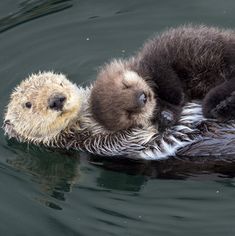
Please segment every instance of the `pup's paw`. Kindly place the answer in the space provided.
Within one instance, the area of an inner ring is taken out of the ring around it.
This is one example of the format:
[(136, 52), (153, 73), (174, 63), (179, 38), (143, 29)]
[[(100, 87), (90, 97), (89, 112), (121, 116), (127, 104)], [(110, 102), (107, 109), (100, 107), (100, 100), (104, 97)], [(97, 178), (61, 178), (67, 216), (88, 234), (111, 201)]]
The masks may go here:
[(224, 121), (228, 120), (235, 119), (235, 91), (233, 92), (232, 92), (230, 96), (220, 102), (216, 107), (211, 110), (211, 115), (215, 118), (221, 121)]
[(170, 126), (174, 125), (175, 121), (173, 112), (172, 112), (168, 110), (164, 110), (160, 113), (158, 128), (160, 132), (162, 132), (167, 128), (172, 127)]
[(164, 124), (169, 125), (171, 125), (172, 121), (173, 123), (174, 118), (173, 113), (169, 111), (162, 111), (161, 114), (161, 118)]

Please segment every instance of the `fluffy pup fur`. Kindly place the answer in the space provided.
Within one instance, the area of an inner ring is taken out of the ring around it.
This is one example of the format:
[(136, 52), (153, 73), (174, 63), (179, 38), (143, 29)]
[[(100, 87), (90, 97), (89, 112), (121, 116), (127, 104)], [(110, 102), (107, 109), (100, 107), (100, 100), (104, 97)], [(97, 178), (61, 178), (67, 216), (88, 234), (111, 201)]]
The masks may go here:
[(92, 90), (91, 103), (92, 114), (97, 121), (105, 126), (109, 130), (120, 130), (135, 127), (142, 127), (142, 123), (146, 126), (151, 125), (151, 119), (148, 118), (152, 116), (156, 106), (156, 100), (153, 91), (143, 79), (135, 72), (130, 70), (126, 70), (126, 65), (115, 60), (111, 66), (103, 68)]
[[(225, 30), (213, 27), (187, 25), (168, 30), (146, 42), (141, 50), (133, 57), (127, 60), (114, 60), (102, 68), (95, 83), (91, 96), (91, 103), (92, 113), (96, 120), (107, 129), (111, 131), (115, 131), (130, 127), (145, 126), (149, 123), (156, 123), (159, 129), (172, 125), (179, 119), (181, 113), (182, 107), (185, 103), (194, 99), (203, 99), (203, 113), (206, 118), (214, 118), (223, 121), (235, 118), (235, 33), (231, 30)], [(126, 82), (128, 78), (127, 74), (132, 74), (131, 79), (131, 86), (125, 86)], [(151, 109), (154, 103), (155, 109)], [(154, 93), (154, 102), (152, 98)], [(137, 120), (140, 122), (133, 122)]]

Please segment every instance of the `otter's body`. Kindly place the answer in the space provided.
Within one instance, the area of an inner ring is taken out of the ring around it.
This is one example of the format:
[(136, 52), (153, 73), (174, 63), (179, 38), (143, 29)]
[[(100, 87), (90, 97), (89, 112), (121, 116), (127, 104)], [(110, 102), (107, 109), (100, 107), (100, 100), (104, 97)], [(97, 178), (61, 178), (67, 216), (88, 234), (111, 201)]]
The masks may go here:
[[(227, 30), (221, 30), (216, 28), (201, 26), (188, 26), (169, 30), (154, 38), (146, 43), (134, 59), (133, 68), (140, 76), (147, 80), (154, 80), (158, 88), (157, 92), (158, 96), (168, 100), (172, 103), (178, 105), (183, 98), (181, 93), (183, 92), (187, 99), (202, 99), (207, 93), (211, 89), (225, 81), (231, 79), (231, 72), (235, 71), (235, 32)], [(179, 96), (176, 97), (177, 94), (170, 94), (171, 90), (175, 91), (179, 90)]]
[[(171, 125), (180, 117), (182, 107), (185, 103), (194, 99), (204, 99), (203, 106), (203, 112), (206, 117), (226, 120), (235, 118), (235, 94), (233, 93), (235, 90), (235, 32), (230, 30), (222, 30), (213, 27), (199, 26), (185, 26), (174, 29), (171, 29), (148, 41), (137, 54), (137, 55), (126, 61), (119, 61), (119, 64), (123, 63), (123, 72), (118, 69), (121, 79), (127, 71), (133, 71), (152, 89), (155, 95), (156, 103), (156, 109), (148, 119), (163, 124), (167, 119)], [(111, 88), (103, 88), (106, 84), (105, 80), (118, 80), (113, 76), (106, 77), (104, 71), (114, 71), (114, 67), (115, 63), (111, 62), (110, 64), (105, 66), (105, 68), (98, 77), (99, 82), (94, 84), (94, 91), (92, 95), (94, 117), (98, 117), (98, 121), (107, 128), (105, 123), (112, 123), (112, 117), (108, 119), (102, 119), (102, 110), (107, 108), (102, 101), (105, 97), (105, 89), (108, 90)], [(96, 91), (103, 91), (103, 96), (96, 96)], [(120, 127), (114, 127), (113, 131), (124, 128), (120, 124)], [(96, 104), (104, 104), (96, 110)], [(112, 83), (113, 90), (119, 89)], [(113, 99), (110, 95), (107, 99)], [(126, 104), (125, 99), (122, 104)], [(117, 114), (114, 119), (117, 120)], [(140, 113), (136, 110), (136, 114)]]
[[(221, 30), (213, 27), (197, 26), (188, 26), (169, 30), (157, 37), (147, 42), (135, 58), (132, 69), (148, 82), (150, 86), (154, 85), (153, 89), (158, 98), (171, 105), (179, 106), (192, 99), (202, 99), (207, 95), (210, 90), (216, 89), (216, 86), (220, 86), (215, 93), (210, 92), (210, 96), (206, 97), (204, 104), (204, 116), (218, 119), (222, 114), (215, 114), (211, 113), (212, 109), (227, 97), (230, 97), (232, 92), (235, 91), (235, 32), (228, 30)], [(226, 113), (223, 118), (228, 118)]]
[(52, 148), (74, 149), (87, 151), (93, 154), (104, 156), (122, 156), (139, 159), (147, 159), (156, 160), (173, 156), (177, 153), (180, 148), (187, 147), (187, 149), (180, 152), (181, 156), (186, 155), (195, 155), (195, 148), (202, 156), (215, 154), (214, 149), (218, 149), (216, 155), (224, 155), (227, 151), (229, 155), (235, 153), (235, 127), (234, 123), (226, 124), (213, 121), (204, 120), (200, 104), (195, 104), (191, 103), (184, 106), (181, 116), (178, 123), (161, 134), (154, 127), (150, 125), (144, 129), (137, 128), (124, 130), (113, 133), (106, 130), (93, 118), (91, 113), (90, 98), (92, 87), (88, 88), (84, 88), (78, 87), (67, 80), (64, 75), (49, 72), (45, 72), (31, 76), (22, 82), (13, 92), (5, 114), (3, 127), (8, 137), (13, 138), (21, 142), (33, 143), (37, 145), (41, 145)]
[[(90, 108), (90, 94), (93, 87), (87, 88), (78, 87), (67, 79), (65, 75), (48, 72), (33, 74), (23, 81), (15, 88), (11, 96), (4, 119), (4, 123), (3, 127), (6, 133), (10, 138), (14, 138), (21, 142), (26, 142), (49, 147), (60, 148), (85, 150), (94, 154), (111, 156), (124, 155), (130, 156), (136, 153), (136, 158), (144, 158), (146, 154), (141, 155), (141, 151), (146, 149), (147, 146), (155, 143), (156, 148), (152, 152), (158, 159), (168, 155), (173, 155), (179, 148), (195, 141), (198, 136), (198, 130), (193, 128), (187, 121), (192, 120), (191, 114), (191, 110), (188, 111), (188, 120), (183, 119), (178, 128), (171, 131), (175, 136), (172, 140), (170, 137), (171, 146), (165, 144), (165, 137), (159, 136), (157, 131), (154, 127), (150, 125), (144, 129), (128, 129), (113, 133), (107, 132), (92, 116)], [(198, 111), (194, 109), (194, 113)], [(159, 149), (159, 153), (155, 151)]]

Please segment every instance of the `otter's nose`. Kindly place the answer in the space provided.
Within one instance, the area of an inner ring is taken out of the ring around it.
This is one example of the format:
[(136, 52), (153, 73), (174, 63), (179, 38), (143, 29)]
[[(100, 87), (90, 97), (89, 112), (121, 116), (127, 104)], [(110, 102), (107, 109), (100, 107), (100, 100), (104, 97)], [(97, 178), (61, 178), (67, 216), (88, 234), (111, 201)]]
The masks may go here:
[(64, 104), (66, 100), (66, 97), (64, 95), (60, 94), (55, 94), (57, 95), (51, 96), (48, 100), (48, 104), (49, 108), (53, 110), (60, 111), (63, 109)]

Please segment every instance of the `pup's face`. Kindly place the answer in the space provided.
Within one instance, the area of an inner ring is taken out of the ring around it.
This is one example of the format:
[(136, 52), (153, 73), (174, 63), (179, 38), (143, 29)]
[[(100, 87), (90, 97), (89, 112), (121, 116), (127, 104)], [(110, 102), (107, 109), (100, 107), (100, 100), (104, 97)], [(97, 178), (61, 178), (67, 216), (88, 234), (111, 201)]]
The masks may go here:
[(116, 71), (111, 69), (111, 72), (107, 66), (99, 75), (97, 80), (94, 85), (91, 95), (91, 107), (94, 118), (107, 129), (111, 131), (116, 131), (133, 127), (142, 127), (150, 125), (156, 104), (156, 99), (154, 98), (154, 94), (152, 90), (143, 79), (135, 72), (130, 70), (122, 69)]
[(50, 140), (68, 126), (68, 124), (78, 116), (80, 110), (81, 100), (79, 96), (79, 91), (76, 85), (67, 80), (65, 76), (61, 74), (55, 74), (50, 72), (46, 72), (31, 76), (19, 84), (15, 89), (11, 95), (5, 116), (4, 125), (5, 132), (11, 137), (22, 138), (29, 141), (35, 141), (37, 142)]

